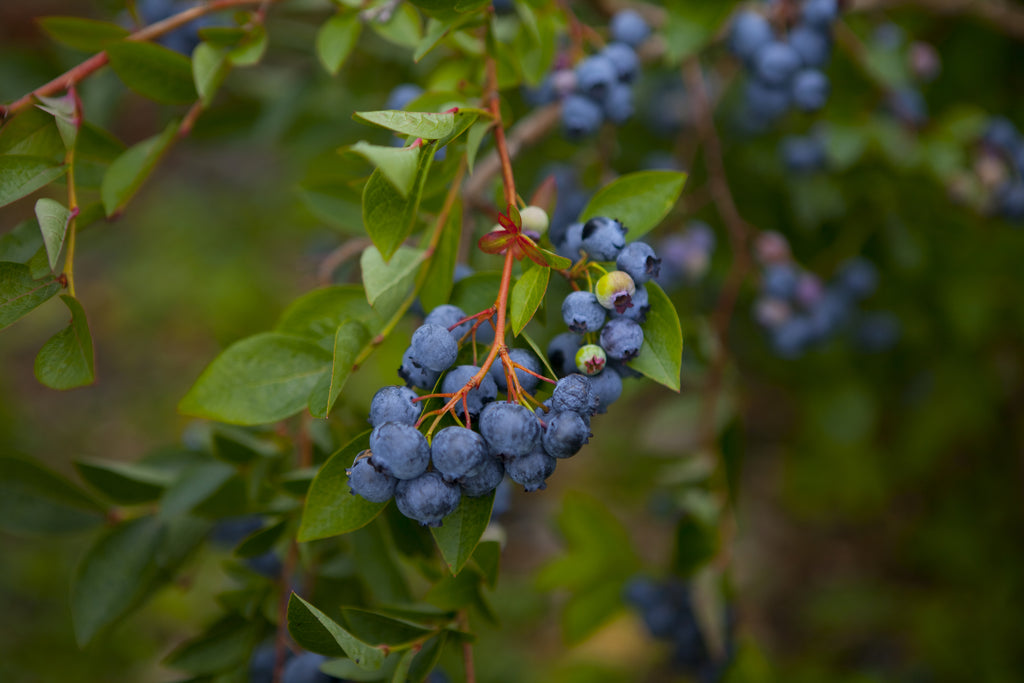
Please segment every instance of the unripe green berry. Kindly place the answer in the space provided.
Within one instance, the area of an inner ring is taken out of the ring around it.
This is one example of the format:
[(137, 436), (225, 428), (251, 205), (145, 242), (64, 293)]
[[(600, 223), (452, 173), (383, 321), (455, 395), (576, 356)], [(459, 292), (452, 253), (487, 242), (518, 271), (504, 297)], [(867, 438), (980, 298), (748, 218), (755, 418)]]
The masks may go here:
[(607, 357), (603, 348), (595, 344), (588, 344), (581, 347), (577, 352), (575, 358), (577, 369), (582, 373), (589, 376), (595, 375), (601, 372), (606, 365)]
[(524, 208), (520, 211), (521, 224), (523, 229), (542, 234), (549, 228), (549, 218), (547, 212), (540, 207), (531, 205)]
[(599, 303), (606, 309), (613, 310), (621, 314), (626, 312), (628, 308), (632, 307), (632, 296), (636, 290), (635, 282), (630, 275), (623, 271), (612, 271), (601, 277), (598, 281), (595, 288), (595, 294)]

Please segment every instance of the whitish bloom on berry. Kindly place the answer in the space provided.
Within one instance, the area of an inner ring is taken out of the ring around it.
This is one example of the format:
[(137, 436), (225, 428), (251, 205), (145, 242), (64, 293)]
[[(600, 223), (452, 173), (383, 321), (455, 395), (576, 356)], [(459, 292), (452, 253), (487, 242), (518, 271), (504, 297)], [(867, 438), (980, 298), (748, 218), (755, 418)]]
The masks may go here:
[(540, 207), (531, 205), (524, 208), (520, 211), (520, 216), (523, 229), (537, 233), (542, 234), (549, 228), (549, 218), (547, 212)]
[(604, 369), (607, 359), (606, 352), (599, 345), (593, 344), (588, 344), (581, 347), (577, 352), (575, 358), (577, 369), (582, 373), (589, 376), (595, 375), (599, 373)]
[(635, 282), (629, 274), (623, 271), (612, 271), (601, 277), (596, 284), (595, 293), (598, 301), (604, 308), (615, 311), (621, 314), (633, 306), (632, 297), (636, 290)]

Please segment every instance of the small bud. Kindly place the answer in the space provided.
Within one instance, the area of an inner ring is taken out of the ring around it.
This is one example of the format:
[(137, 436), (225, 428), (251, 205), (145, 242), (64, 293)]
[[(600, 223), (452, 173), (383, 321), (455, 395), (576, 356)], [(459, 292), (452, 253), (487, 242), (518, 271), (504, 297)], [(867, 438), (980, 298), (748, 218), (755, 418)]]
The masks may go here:
[(577, 352), (575, 358), (577, 369), (582, 373), (588, 376), (592, 376), (601, 372), (606, 365), (607, 357), (603, 348), (595, 344), (588, 344), (581, 347)]
[(636, 290), (635, 282), (630, 275), (623, 271), (611, 271), (599, 279), (595, 288), (595, 294), (600, 304), (605, 308), (622, 314), (629, 308), (633, 306), (632, 297)]
[(549, 223), (549, 218), (547, 212), (540, 207), (531, 205), (524, 208), (520, 211), (520, 215), (523, 229), (529, 231), (539, 234), (543, 234), (548, 229)]

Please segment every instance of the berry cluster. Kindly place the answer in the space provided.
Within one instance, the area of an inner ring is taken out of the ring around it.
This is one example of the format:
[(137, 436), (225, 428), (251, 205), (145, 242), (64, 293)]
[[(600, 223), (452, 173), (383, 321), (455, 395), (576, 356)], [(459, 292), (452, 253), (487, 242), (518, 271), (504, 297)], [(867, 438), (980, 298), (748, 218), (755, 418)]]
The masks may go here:
[(789, 135), (782, 138), (779, 145), (779, 155), (786, 169), (796, 175), (807, 175), (824, 169), (827, 163), (826, 148), (821, 135), (817, 131), (804, 135)]
[(829, 60), (832, 45), (831, 28), (838, 16), (838, 0), (805, 0), (800, 9), (799, 21), (792, 27), (784, 38), (779, 38), (768, 19), (762, 14), (749, 9), (738, 14), (732, 26), (729, 42), (731, 51), (742, 61), (750, 76), (745, 88), (745, 102), (750, 123), (760, 128), (775, 121), (792, 108), (807, 112), (817, 111), (823, 107), (829, 96), (830, 86), (828, 78), (821, 70)]
[(992, 211), (1009, 220), (1015, 222), (1024, 222), (1024, 141), (1015, 125), (1008, 118), (996, 117), (990, 121), (983, 135), (981, 148), (976, 164), (980, 175), (987, 175), (994, 187), (991, 199)]
[(673, 289), (679, 286), (694, 284), (707, 273), (715, 246), (715, 236), (708, 224), (694, 220), (680, 233), (676, 233), (665, 236), (658, 245), (658, 253), (661, 257), (661, 268), (656, 280), (664, 289)]
[(677, 581), (657, 582), (645, 577), (635, 577), (625, 587), (625, 599), (639, 611), (644, 623), (652, 637), (670, 642), (673, 646), (672, 663), (704, 683), (711, 683), (722, 679), (734, 655), (735, 648), (733, 616), (731, 612), (726, 614), (727, 627), (724, 658), (717, 659), (713, 656), (701, 631), (688, 586)]

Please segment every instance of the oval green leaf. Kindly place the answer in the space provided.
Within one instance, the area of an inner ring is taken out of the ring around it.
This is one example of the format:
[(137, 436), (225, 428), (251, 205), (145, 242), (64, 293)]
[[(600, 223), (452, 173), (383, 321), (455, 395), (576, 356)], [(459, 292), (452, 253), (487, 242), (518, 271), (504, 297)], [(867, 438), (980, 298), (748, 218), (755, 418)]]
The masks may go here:
[(52, 535), (74, 533), (99, 526), (104, 522), (105, 509), (99, 502), (68, 480), (32, 461), (14, 457), (0, 457), (0, 529), (11, 533), (31, 535)]
[(452, 575), (457, 575), (472, 556), (489, 522), (494, 498), (494, 493), (478, 497), (463, 496), (458, 507), (444, 519), (440, 527), (431, 528), (431, 532)]
[(292, 593), (288, 603), (287, 614), (289, 632), (298, 644), (307, 650), (333, 657), (346, 656), (365, 670), (377, 670), (383, 662), (384, 655), (381, 650), (359, 640), (324, 613), (297, 595)]
[(116, 24), (77, 17), (63, 16), (52, 16), (39, 19), (39, 23), (45, 32), (55, 41), (81, 51), (90, 52), (99, 52), (109, 43), (120, 40), (129, 35), (129, 31), (123, 27)]
[(543, 300), (547, 288), (551, 269), (534, 264), (526, 270), (516, 282), (512, 289), (510, 303), (510, 317), (514, 334), (518, 336), (530, 321)]
[(357, 14), (338, 14), (327, 20), (319, 29), (316, 40), (317, 53), (326, 70), (332, 75), (336, 75), (358, 41), (362, 24)]
[(4, 206), (30, 194), (60, 177), (65, 171), (65, 167), (59, 163), (46, 158), (18, 155), (0, 156), (0, 206)]
[(16, 321), (55, 295), (60, 289), (60, 284), (51, 276), (39, 280), (33, 279), (30, 267), (24, 264), (9, 262), (0, 262), (0, 330)]
[(34, 368), (36, 378), (44, 385), (54, 389), (62, 390), (91, 385), (95, 380), (95, 363), (93, 343), (84, 309), (76, 299), (65, 294), (60, 297), (71, 311), (72, 318), (68, 326), (47, 341), (36, 356)]
[(671, 300), (657, 284), (652, 281), (645, 284), (649, 296), (650, 308), (643, 326), (644, 340), (639, 356), (628, 363), (629, 367), (676, 392), (680, 391), (680, 378), (683, 344), (681, 325), (675, 308)]
[(668, 214), (679, 198), (687, 177), (686, 173), (673, 171), (653, 170), (636, 172), (622, 176), (605, 186), (594, 195), (581, 215), (580, 220), (585, 221), (594, 216), (609, 216), (622, 222), (629, 230), (628, 239), (634, 239), (650, 231)]
[(178, 127), (177, 122), (172, 122), (158, 135), (139, 142), (124, 152), (113, 161), (103, 177), (101, 188), (101, 196), (106, 214), (110, 216), (120, 211), (135, 194), (167, 151), (174, 140)]
[(135, 41), (122, 41), (107, 45), (106, 50), (111, 68), (129, 88), (143, 96), (163, 104), (185, 104), (195, 101), (198, 96), (193, 80), (191, 64), (188, 58), (167, 48), (152, 43)]

